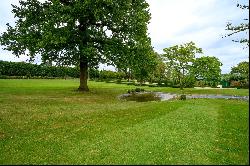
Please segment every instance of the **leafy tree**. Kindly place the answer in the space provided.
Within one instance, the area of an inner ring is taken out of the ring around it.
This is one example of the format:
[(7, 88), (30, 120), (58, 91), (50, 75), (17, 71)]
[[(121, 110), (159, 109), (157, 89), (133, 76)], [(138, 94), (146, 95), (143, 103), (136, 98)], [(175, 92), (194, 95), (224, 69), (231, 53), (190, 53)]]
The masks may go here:
[(197, 47), (196, 47), (194, 42), (188, 42), (190, 43), (186, 43), (183, 45), (177, 45), (167, 48), (163, 49), (163, 50), (165, 53), (161, 56), (165, 57), (165, 61), (173, 68), (179, 79), (180, 83), (180, 89), (183, 89), (184, 85), (184, 81), (185, 77), (188, 73), (192, 62), (194, 61), (196, 52), (197, 53), (202, 53), (202, 49)]
[(165, 78), (166, 80), (166, 69), (167, 67), (165, 63), (164, 63), (162, 58), (161, 55), (156, 52), (154, 53), (155, 55), (155, 64), (154, 69), (150, 74), (149, 79), (150, 77), (150, 82), (158, 82), (160, 85)]
[(243, 87), (248, 88), (249, 86), (249, 62), (243, 61), (244, 62), (240, 62), (238, 65), (231, 68), (231, 73), (230, 71), (231, 79), (230, 77), (232, 83), (233, 80), (234, 81), (238, 82), (242, 88)]
[(241, 63), (237, 64), (237, 66), (232, 67), (231, 70), (230, 74), (234, 74), (242, 77), (243, 78), (249, 79), (249, 62), (243, 61), (244, 62), (239, 62)]
[(45, 64), (38, 65), (29, 63), (21, 62), (13, 62), (1, 61), (0, 59), (0, 75), (11, 76), (25, 76), (30, 78), (31, 77), (38, 77), (42, 78), (51, 77), (59, 77), (63, 78), (70, 77), (76, 78), (79, 77), (79, 69), (75, 67), (74, 68), (70, 67), (64, 67), (60, 66), (60, 67), (44, 65)]
[(245, 88), (249, 88), (249, 62), (243, 61), (236, 65), (237, 66), (232, 67), (230, 73), (221, 75), (223, 76), (221, 80), (225, 82), (229, 82), (230, 84), (230, 86), (237, 87)]
[[(226, 30), (230, 31), (231, 32), (224, 37), (229, 36), (230, 36), (240, 32), (246, 32), (246, 34), (249, 33), (249, 20), (248, 18), (244, 18), (246, 19), (242, 19), (247, 22), (244, 22), (239, 25), (234, 25), (230, 22), (228, 22), (226, 26)], [(246, 44), (249, 48), (249, 41), (248, 34), (246, 38), (243, 38), (239, 40), (231, 40), (235, 42), (246, 43)], [(245, 10), (249, 10), (249, 5), (242, 5), (238, 3), (237, 6), (238, 7), (241, 9)]]
[(227, 73), (228, 74), (221, 74), (221, 81), (230, 82), (231, 78), (231, 74)]
[[(141, 84), (147, 79), (149, 78), (151, 73), (155, 70), (157, 63), (157, 55), (153, 52), (152, 48), (151, 51), (142, 49), (137, 51), (139, 51), (140, 52), (136, 53), (138, 55), (142, 54), (144, 55), (142, 59), (141, 56), (134, 56), (136, 57), (133, 61), (133, 65), (131, 66), (132, 72), (132, 73), (135, 77), (140, 83)], [(149, 47), (148, 49), (150, 49)]]
[(216, 82), (220, 81), (221, 77), (221, 71), (220, 66), (221, 68), (222, 64), (219, 60), (218, 58), (214, 57), (206, 56), (202, 56), (204, 57), (196, 58), (192, 65), (192, 73), (195, 75), (196, 79), (201, 79), (207, 82), (209, 82), (213, 83), (214, 86)]
[[(150, 38), (143, 43), (141, 44), (138, 43), (137, 47), (133, 49), (118, 49), (119, 55), (119, 57), (113, 60), (113, 63), (119, 71), (121, 71), (125, 73), (129, 83), (129, 81), (132, 77), (137, 79), (141, 82), (147, 78), (149, 74), (153, 69), (152, 69), (155, 63), (155, 55), (153, 55), (153, 47), (152, 49), (150, 42)], [(129, 59), (127, 55), (131, 55)]]
[[(14, 28), (8, 24), (7, 32), (4, 32), (0, 37), (0, 41), (2, 45), (6, 46), (5, 49), (11, 51), (17, 56), (24, 54), (28, 51), (28, 55), (32, 61), (36, 55), (41, 54), (43, 63), (52, 61), (58, 64), (69, 65), (78, 65), (80, 69), (80, 83), (79, 90), (88, 91), (87, 81), (88, 73), (88, 67), (96, 66), (99, 62), (116, 63), (118, 58), (126, 59), (134, 58), (135, 54), (127, 54), (137, 49), (140, 47), (150, 45), (150, 41), (147, 35), (147, 25), (150, 19), (149, 6), (145, 0), (48, 0), (42, 3), (37, 0), (19, 0), (20, 6), (12, 5), (13, 9), (12, 11), (18, 19)], [(144, 54), (140, 54), (142, 59)]]

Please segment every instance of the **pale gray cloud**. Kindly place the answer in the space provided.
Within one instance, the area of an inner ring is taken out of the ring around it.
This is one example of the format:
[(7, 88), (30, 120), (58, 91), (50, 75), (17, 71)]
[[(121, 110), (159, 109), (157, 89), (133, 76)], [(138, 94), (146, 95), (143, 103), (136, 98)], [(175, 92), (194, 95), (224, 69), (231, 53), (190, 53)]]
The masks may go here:
[[(243, 46), (237, 43), (232, 42), (231, 39), (239, 38), (243, 35), (241, 34), (228, 38), (223, 38), (221, 37), (228, 33), (225, 29), (226, 24), (229, 20), (235, 23), (240, 23), (243, 18), (248, 18), (248, 12), (245, 12), (236, 7), (237, 1), (229, 0), (146, 0), (150, 5), (150, 9), (152, 16), (148, 31), (152, 40), (152, 44), (157, 52), (163, 53), (163, 48), (169, 47), (173, 45), (181, 44), (192, 41), (196, 43), (197, 46), (202, 48), (205, 55), (218, 57), (223, 64), (222, 69), (222, 73), (228, 73), (232, 67), (242, 61), (248, 61), (249, 53), (249, 49), (243, 49)], [(248, 1), (244, 0), (240, 2), (246, 3)]]

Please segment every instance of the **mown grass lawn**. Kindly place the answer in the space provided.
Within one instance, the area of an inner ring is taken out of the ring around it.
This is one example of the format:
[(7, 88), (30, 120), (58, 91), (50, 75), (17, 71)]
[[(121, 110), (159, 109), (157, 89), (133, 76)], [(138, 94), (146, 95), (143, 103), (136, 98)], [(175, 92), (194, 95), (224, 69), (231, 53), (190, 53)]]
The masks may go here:
[[(91, 92), (81, 93), (75, 91), (78, 85), (78, 80), (0, 80), (0, 164), (249, 164), (249, 123), (249, 103), (245, 101), (218, 99), (195, 99), (183, 101), (178, 100), (159, 102), (127, 102), (118, 100), (117, 96), (135, 87), (119, 84), (96, 82), (89, 82)], [(185, 93), (243, 95), (249, 95), (249, 91), (240, 89), (232, 90), (203, 90), (185, 89)], [(165, 88), (144, 88), (148, 90), (171, 92), (178, 93), (179, 89)]]

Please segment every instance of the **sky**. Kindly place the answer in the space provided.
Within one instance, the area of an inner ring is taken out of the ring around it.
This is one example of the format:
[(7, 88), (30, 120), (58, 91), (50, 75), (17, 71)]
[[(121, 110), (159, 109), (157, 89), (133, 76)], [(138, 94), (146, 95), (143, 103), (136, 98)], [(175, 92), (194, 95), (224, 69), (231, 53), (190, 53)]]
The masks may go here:
[[(215, 56), (221, 61), (223, 65), (221, 68), (223, 73), (229, 73), (232, 67), (243, 61), (249, 61), (249, 49), (243, 49), (244, 45), (237, 43), (231, 41), (234, 39), (238, 39), (242, 36), (248, 36), (248, 34), (242, 33), (226, 38), (221, 38), (228, 33), (225, 29), (227, 22), (231, 22), (237, 25), (243, 22), (243, 18), (248, 18), (249, 12), (236, 7), (237, 3), (249, 4), (248, 0), (146, 0), (150, 6), (151, 19), (147, 29), (155, 51), (159, 53), (163, 53), (163, 49), (175, 45), (183, 44), (192, 41), (199, 47), (203, 49), (203, 55), (208, 56)], [(11, 4), (18, 4), (18, 0), (0, 0), (0, 34), (6, 30), (6, 23), (10, 23), (10, 25), (14, 25), (14, 16), (11, 12), (12, 9)], [(4, 47), (0, 46), (0, 60), (11, 61), (25, 61), (28, 59), (25, 55), (18, 58), (13, 55), (8, 51), (1, 49)], [(113, 70), (114, 68), (110, 66), (102, 65), (99, 69)], [(40, 64), (40, 59), (39, 56), (34, 62)]]

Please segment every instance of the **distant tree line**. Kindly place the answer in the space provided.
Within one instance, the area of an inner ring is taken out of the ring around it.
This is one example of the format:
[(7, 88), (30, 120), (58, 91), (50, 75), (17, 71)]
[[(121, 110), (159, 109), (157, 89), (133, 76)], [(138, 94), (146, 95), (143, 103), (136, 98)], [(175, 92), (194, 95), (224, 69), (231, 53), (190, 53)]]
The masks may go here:
[[(79, 78), (80, 72), (79, 68), (77, 67), (72, 67), (54, 66), (42, 64), (40, 65), (22, 62), (16, 62), (0, 61), (0, 78), (17, 78), (15, 79), (22, 78)], [(121, 79), (125, 79), (125, 73), (121, 72), (109, 71), (104, 70), (100, 71), (94, 68), (90, 68), (89, 71), (89, 79), (100, 80)]]
[(58, 67), (54, 66), (40, 65), (22, 62), (14, 62), (0, 61), (0, 75), (3, 79), (5, 76), (8, 78), (12, 78), (7, 76), (12, 76), (18, 78), (18, 77), (23, 78), (53, 78), (58, 77), (62, 78), (67, 77), (72, 77), (74, 78), (79, 77), (79, 71), (77, 68), (67, 67)]
[[(95, 68), (90, 68), (88, 77), (90, 80), (101, 81), (115, 81), (118, 83), (124, 82), (123, 83), (138, 85), (161, 86), (168, 87), (181, 88), (180, 84), (182, 80), (182, 88), (188, 88), (196, 86), (202, 87), (209, 86), (215, 87), (221, 83), (224, 87), (231, 87), (248, 88), (249, 84), (249, 62), (241, 62), (235, 66), (231, 68), (230, 73), (226, 74), (221, 74), (220, 66), (222, 65), (218, 59), (214, 57), (204, 56), (197, 58), (191, 58), (192, 63), (186, 66), (184, 74), (182, 73), (183, 69), (175, 65), (170, 64), (169, 61), (163, 61), (164, 56), (160, 56), (157, 52), (157, 58), (154, 63), (156, 64), (153, 69), (143, 71), (148, 75), (138, 75), (133, 69), (129, 69), (129, 74), (125, 72), (121, 71), (115, 71), (99, 70)], [(79, 78), (79, 74), (80, 72), (78, 67), (64, 67), (60, 66), (40, 65), (22, 62), (14, 62), (0, 61), (0, 78), (4, 79), (13, 78), (17, 79), (30, 78), (34, 79), (39, 78), (51, 79), (56, 78)], [(149, 82), (146, 84), (144, 83)]]
[(226, 74), (222, 74), (222, 76), (221, 81), (227, 83), (229, 87), (234, 87), (249, 88), (249, 62), (244, 61), (239, 63), (236, 66), (232, 67), (230, 73)]

